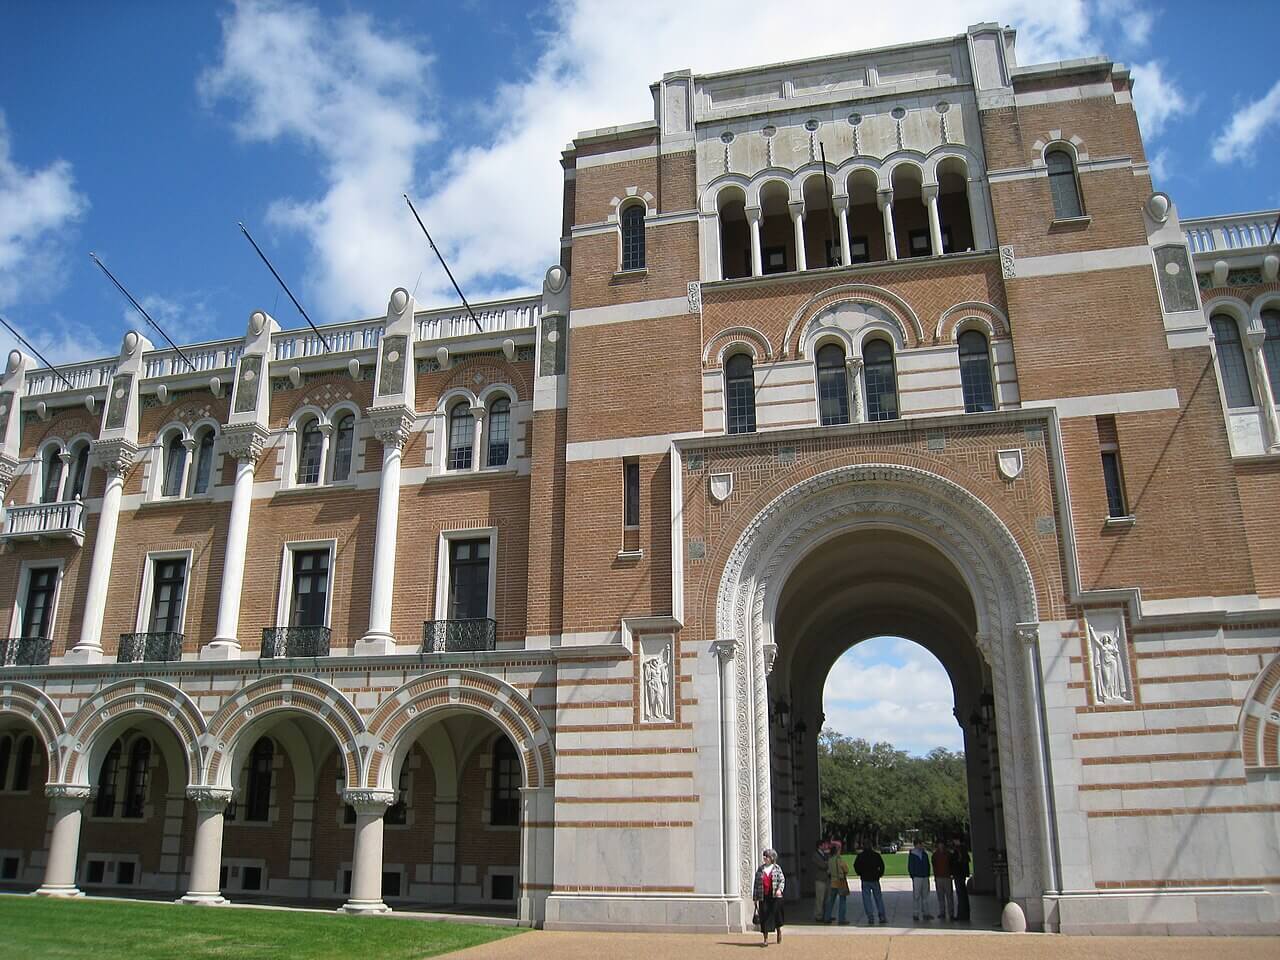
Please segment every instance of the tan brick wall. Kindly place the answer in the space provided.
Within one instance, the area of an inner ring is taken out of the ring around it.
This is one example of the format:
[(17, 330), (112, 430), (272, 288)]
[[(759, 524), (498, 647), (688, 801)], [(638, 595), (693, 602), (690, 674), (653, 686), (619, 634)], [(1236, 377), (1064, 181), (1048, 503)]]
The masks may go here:
[(688, 221), (661, 225), (648, 225), (646, 229), (646, 272), (642, 274), (619, 274), (619, 240), (616, 232), (578, 237), (573, 242), (574, 271), (572, 293), (572, 308), (576, 309), (686, 296), (688, 282), (699, 278), (696, 222)]

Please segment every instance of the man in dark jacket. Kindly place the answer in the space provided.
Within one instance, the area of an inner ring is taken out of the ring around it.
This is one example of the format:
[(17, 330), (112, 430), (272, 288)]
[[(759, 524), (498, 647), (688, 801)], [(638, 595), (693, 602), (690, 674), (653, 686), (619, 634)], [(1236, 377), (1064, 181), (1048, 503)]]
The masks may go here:
[(930, 868), (930, 859), (922, 838), (917, 836), (908, 857), (908, 873), (912, 882), (913, 921), (918, 922), (931, 919), (928, 909), (928, 903)]
[(854, 870), (861, 882), (862, 899), (868, 925), (875, 925), (877, 913), (881, 924), (887, 924), (887, 917), (881, 889), (880, 880), (885, 871), (885, 865), (882, 857), (872, 846), (866, 845), (854, 860)]
[(956, 903), (956, 922), (966, 923), (970, 921), (970, 908), (967, 887), (967, 879), (969, 875), (969, 851), (961, 839), (957, 838), (952, 840), (952, 849), (950, 858), (951, 872), (955, 891)]

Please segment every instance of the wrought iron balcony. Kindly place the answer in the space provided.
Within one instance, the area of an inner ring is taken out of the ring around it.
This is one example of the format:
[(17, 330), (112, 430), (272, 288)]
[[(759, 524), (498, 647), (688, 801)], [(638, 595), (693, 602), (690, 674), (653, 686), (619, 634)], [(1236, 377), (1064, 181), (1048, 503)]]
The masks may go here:
[(330, 654), (331, 628), (324, 626), (265, 627), (260, 652), (260, 658), (326, 657)]
[(424, 621), (422, 653), (443, 653), (486, 651), (495, 650), (497, 620), (487, 618)]
[(5, 511), (4, 523), (0, 538), (6, 540), (38, 540), (46, 538), (63, 538), (73, 540), (77, 546), (83, 544), (85, 509), (83, 503), (78, 500), (10, 506)]
[(45, 665), (49, 663), (52, 645), (51, 638), (31, 637), (0, 639), (0, 666), (20, 666)]
[(176, 632), (143, 632), (140, 633), (121, 634), (117, 659), (119, 663), (176, 661), (181, 659), (182, 646), (185, 634)]

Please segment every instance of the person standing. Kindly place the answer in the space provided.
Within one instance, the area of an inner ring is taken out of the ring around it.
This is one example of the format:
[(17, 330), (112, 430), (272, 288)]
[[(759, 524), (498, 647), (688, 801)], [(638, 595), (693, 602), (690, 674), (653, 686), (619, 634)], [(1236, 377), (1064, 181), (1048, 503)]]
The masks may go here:
[(762, 852), (762, 865), (757, 869), (753, 884), (753, 895), (758, 923), (763, 937), (763, 946), (767, 946), (770, 932), (776, 932), (777, 943), (781, 943), (781, 933), (784, 922), (783, 905), (783, 895), (785, 887), (785, 878), (782, 870), (777, 864), (778, 853), (770, 847)]
[(823, 919), (823, 923), (831, 923), (835, 912), (834, 908), (838, 899), (838, 925), (848, 925), (847, 912), (847, 903), (849, 891), (848, 877), (849, 873), (848, 865), (844, 858), (841, 844), (836, 840), (832, 845), (828, 865), (828, 881), (829, 885)]
[(951, 871), (955, 893), (956, 903), (956, 922), (966, 923), (970, 921), (970, 908), (967, 887), (967, 879), (969, 875), (969, 851), (961, 839), (957, 838), (952, 841), (951, 864)]
[(883, 859), (877, 851), (869, 845), (865, 845), (854, 861), (854, 870), (860, 878), (863, 904), (869, 926), (875, 924), (878, 913), (880, 925), (887, 924), (887, 917), (882, 894), (880, 880), (884, 873), (885, 867)]
[(946, 921), (952, 921), (956, 920), (954, 890), (951, 872), (951, 857), (943, 842), (939, 840), (936, 844), (932, 859), (932, 863), (935, 880), (935, 887), (940, 918)]
[(827, 914), (827, 893), (829, 885), (828, 877), (830, 856), (830, 846), (827, 841), (819, 840), (816, 845), (813, 856), (814, 878), (814, 922), (824, 922)]
[(913, 921), (918, 922), (931, 919), (927, 908), (928, 902), (930, 870), (930, 859), (922, 838), (917, 836), (907, 858), (908, 873), (911, 879), (912, 887)]

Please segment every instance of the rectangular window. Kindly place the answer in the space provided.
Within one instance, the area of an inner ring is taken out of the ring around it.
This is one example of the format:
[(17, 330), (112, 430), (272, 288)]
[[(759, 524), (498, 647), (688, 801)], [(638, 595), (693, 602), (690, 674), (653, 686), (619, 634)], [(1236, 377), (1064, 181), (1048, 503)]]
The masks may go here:
[(509, 739), (503, 736), (497, 740), (493, 753), (491, 812), (491, 825), (518, 825), (520, 818), (520, 791), (521, 779), (518, 756)]
[(242, 868), (241, 875), (241, 888), (245, 891), (256, 891), (261, 890), (262, 882), (262, 871), (261, 867), (249, 867), (247, 866)]
[(293, 550), (293, 586), (289, 625), (297, 627), (324, 626), (326, 621), (329, 579), (329, 550)]
[(786, 247), (766, 247), (763, 252), (763, 262), (762, 266), (764, 274), (775, 274), (787, 271), (786, 254)]
[(826, 266), (837, 266), (841, 265), (841, 253), (839, 239), (828, 239), (826, 242)]
[(931, 245), (929, 231), (927, 228), (909, 231), (909, 257), (916, 257), (929, 256), (931, 253)]
[(449, 575), (448, 618), (456, 620), (485, 618), (489, 616), (488, 604), (489, 586), (490, 541), (487, 537), (482, 539), (449, 541)]
[(58, 571), (56, 567), (29, 569), (28, 588), (20, 628), (20, 636), (28, 638), (48, 638), (52, 621), (54, 597)]
[(182, 617), (185, 593), (186, 571), (186, 558), (181, 558), (154, 559), (152, 599), (150, 618), (150, 631), (157, 633), (182, 633)]
[(855, 236), (850, 238), (850, 260), (851, 264), (858, 264), (870, 262), (869, 244), (867, 236)]
[(509, 874), (500, 874), (492, 876), (491, 885), (491, 899), (501, 901), (514, 901), (514, 877)]
[(0, 879), (7, 880), (17, 880), (19, 871), (19, 858), (7, 855), (0, 863)]
[(132, 885), (135, 881), (135, 864), (131, 861), (123, 861), (116, 864), (116, 883), (123, 885)]
[(941, 227), (942, 237), (943, 253), (950, 253), (954, 252), (951, 229), (950, 226), (944, 225)]
[(104, 882), (106, 862), (101, 860), (89, 860), (87, 868), (86, 882), (90, 884), (100, 884)]
[(1125, 491), (1115, 418), (1111, 416), (1104, 416), (1096, 419), (1104, 481), (1108, 510), (1108, 517), (1113, 519), (1128, 518), (1130, 514)]
[(640, 479), (639, 462), (635, 459), (628, 459), (623, 461), (624, 495), (624, 527), (638, 527), (640, 523)]
[(383, 897), (399, 897), (401, 894), (401, 873), (398, 871), (384, 871), (382, 874), (382, 888), (381, 892)]

